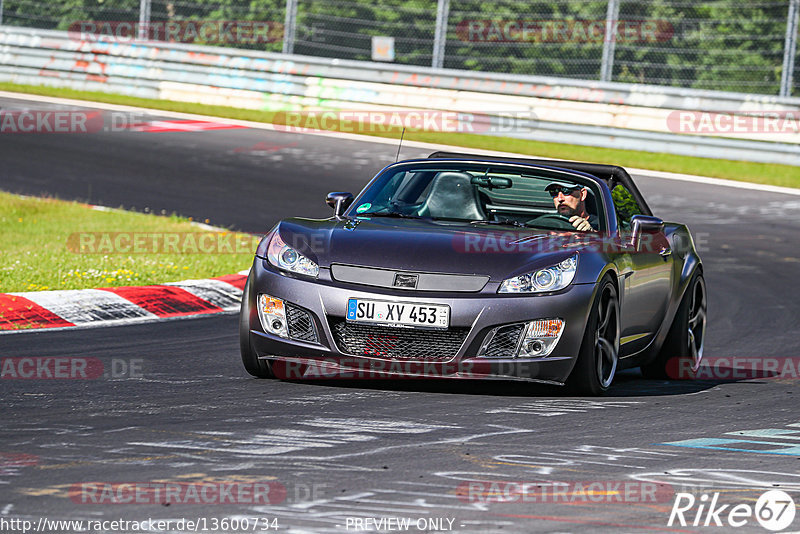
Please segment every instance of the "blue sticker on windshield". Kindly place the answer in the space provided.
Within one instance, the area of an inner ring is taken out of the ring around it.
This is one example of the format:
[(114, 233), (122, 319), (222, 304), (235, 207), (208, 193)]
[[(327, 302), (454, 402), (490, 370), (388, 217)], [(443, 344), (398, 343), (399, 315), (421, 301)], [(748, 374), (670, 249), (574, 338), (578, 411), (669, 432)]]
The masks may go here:
[(370, 209), (371, 207), (371, 203), (365, 203), (361, 205), (356, 209), (357, 214), (358, 213), (363, 213)]

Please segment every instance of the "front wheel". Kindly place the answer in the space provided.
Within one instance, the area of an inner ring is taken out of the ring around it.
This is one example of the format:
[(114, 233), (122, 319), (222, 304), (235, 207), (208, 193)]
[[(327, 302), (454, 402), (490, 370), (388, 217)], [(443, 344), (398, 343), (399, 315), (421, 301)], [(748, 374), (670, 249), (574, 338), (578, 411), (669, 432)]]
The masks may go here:
[(706, 326), (707, 322), (707, 298), (705, 281), (701, 272), (696, 272), (692, 277), (680, 304), (677, 312), (667, 336), (657, 356), (651, 363), (641, 366), (643, 376), (647, 378), (659, 379), (676, 378), (690, 378), (699, 369), (703, 356)]
[(619, 325), (619, 304), (616, 287), (609, 279), (604, 279), (592, 306), (577, 361), (568, 381), (568, 386), (578, 393), (596, 396), (601, 395), (609, 389), (617, 369), (620, 334)]
[(249, 300), (252, 273), (248, 278), (242, 296), (239, 325), (240, 343), (240, 349), (243, 364), (247, 372), (253, 376), (260, 378), (275, 378), (269, 361), (258, 359), (257, 354), (252, 347), (250, 337), (250, 309)]

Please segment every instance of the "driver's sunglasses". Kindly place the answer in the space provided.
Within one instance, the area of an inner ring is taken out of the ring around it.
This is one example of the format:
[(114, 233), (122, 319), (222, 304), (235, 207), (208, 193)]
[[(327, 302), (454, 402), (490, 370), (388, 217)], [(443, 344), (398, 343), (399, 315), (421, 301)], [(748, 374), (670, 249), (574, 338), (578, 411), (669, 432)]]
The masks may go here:
[(565, 187), (555, 187), (548, 190), (553, 198), (557, 197), (560, 192), (565, 196), (569, 195), (580, 188), (580, 186), (569, 187)]

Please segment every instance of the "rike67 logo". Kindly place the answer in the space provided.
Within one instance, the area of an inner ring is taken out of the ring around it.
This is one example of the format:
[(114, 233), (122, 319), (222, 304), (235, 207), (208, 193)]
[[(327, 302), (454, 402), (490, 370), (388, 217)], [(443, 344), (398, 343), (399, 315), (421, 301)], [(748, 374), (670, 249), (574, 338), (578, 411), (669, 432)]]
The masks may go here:
[(675, 525), (701, 527), (715, 526), (720, 527), (737, 528), (747, 525), (754, 519), (764, 528), (771, 531), (780, 531), (789, 527), (794, 520), (796, 511), (794, 501), (788, 493), (780, 490), (769, 490), (761, 495), (753, 506), (749, 504), (719, 504), (720, 493), (716, 492), (711, 495), (704, 493), (698, 497), (690, 493), (677, 493), (673, 505), (667, 525), (671, 526)]

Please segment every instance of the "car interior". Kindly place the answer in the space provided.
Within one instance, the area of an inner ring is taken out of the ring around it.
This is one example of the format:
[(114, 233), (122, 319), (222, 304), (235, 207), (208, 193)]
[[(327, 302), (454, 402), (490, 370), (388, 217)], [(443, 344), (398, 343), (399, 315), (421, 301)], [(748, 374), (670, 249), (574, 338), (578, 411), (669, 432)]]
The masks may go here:
[[(395, 212), (402, 215), (429, 218), (438, 220), (483, 221), (516, 225), (532, 225), (539, 217), (547, 216), (534, 225), (556, 229), (571, 229), (572, 227), (555, 209), (552, 195), (544, 188), (557, 179), (553, 177), (468, 170), (422, 170), (398, 173), (386, 183), (373, 202), (371, 212), (378, 213), (382, 210)], [(587, 186), (586, 210), (590, 214), (598, 214), (595, 192)], [(578, 185), (573, 181), (558, 176), (557, 181)]]

